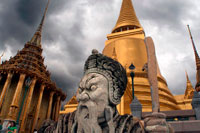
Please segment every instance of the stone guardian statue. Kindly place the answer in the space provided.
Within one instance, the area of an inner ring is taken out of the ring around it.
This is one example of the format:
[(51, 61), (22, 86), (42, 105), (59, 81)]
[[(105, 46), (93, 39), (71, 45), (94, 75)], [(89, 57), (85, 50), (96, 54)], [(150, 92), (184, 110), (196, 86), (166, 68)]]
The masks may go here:
[[(163, 116), (157, 114), (153, 114), (148, 117), (143, 121), (142, 121), (135, 117), (127, 114), (122, 116), (118, 112), (116, 107), (120, 102), (121, 98), (125, 91), (127, 84), (127, 78), (125, 70), (120, 63), (108, 57), (101, 54), (96, 50), (92, 50), (92, 55), (90, 55), (85, 63), (84, 71), (84, 75), (79, 84), (79, 88), (76, 97), (77, 97), (78, 105), (77, 110), (71, 113), (60, 116), (58, 123), (54, 123), (50, 121), (46, 121), (38, 132), (53, 133), (128, 133), (159, 132), (170, 132), (170, 127), (167, 123)], [(149, 127), (147, 132), (146, 127)]]

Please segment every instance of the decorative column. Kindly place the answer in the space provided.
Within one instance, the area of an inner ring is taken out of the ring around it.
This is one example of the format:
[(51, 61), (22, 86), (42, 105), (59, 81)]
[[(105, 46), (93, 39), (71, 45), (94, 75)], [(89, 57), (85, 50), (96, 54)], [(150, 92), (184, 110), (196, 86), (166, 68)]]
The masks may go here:
[(2, 92), (0, 96), (0, 109), (2, 106), (2, 104), (7, 90), (10, 86), (11, 81), (13, 76), (13, 74), (9, 72), (7, 76), (7, 78), (3, 88)]
[(58, 115), (56, 120), (58, 121), (60, 115), (61, 105), (61, 98), (59, 101), (58, 112), (57, 113)]
[(31, 102), (34, 89), (37, 79), (35, 77), (32, 81), (31, 85), (29, 89), (29, 91), (26, 102), (23, 115), (22, 118), (21, 127), (20, 125), (21, 129), (20, 127), (20, 133), (24, 133), (25, 131), (25, 123), (27, 116), (30, 106), (30, 104)]
[(50, 94), (49, 102), (47, 115), (47, 119), (50, 119), (52, 109), (52, 105), (53, 97), (55, 93), (54, 91), (51, 91)]
[(55, 120), (56, 108), (57, 104), (56, 106), (56, 100), (55, 103), (53, 107), (52, 118), (52, 120)]
[(16, 121), (18, 110), (19, 106), (19, 102), (21, 94), (21, 93), (23, 86), (26, 74), (20, 74), (19, 82), (18, 83), (14, 96), (9, 110), (8, 117), (10, 119)]
[(60, 106), (60, 96), (57, 97), (56, 106), (56, 110), (55, 114), (56, 112), (55, 117), (55, 121), (57, 121), (59, 116)]
[(45, 86), (43, 83), (40, 88), (40, 92), (37, 105), (36, 110), (33, 121), (32, 129), (32, 133), (33, 131), (36, 127), (36, 123), (37, 123), (40, 110), (42, 99)]

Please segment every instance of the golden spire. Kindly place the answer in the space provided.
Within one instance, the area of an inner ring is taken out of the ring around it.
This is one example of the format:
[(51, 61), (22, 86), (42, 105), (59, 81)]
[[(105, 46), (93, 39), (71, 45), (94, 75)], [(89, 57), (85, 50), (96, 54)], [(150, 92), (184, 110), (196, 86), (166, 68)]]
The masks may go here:
[(133, 27), (133, 29), (137, 28), (141, 28), (141, 26), (135, 12), (133, 5), (131, 0), (123, 0), (123, 2), (121, 8), (120, 15), (116, 24), (116, 25), (112, 31), (112, 33), (116, 31), (114, 30), (118, 30), (120, 28), (128, 26)]
[(185, 71), (186, 75), (187, 83), (191, 83), (189, 79), (189, 77), (187, 71)]
[(194, 88), (193, 87), (190, 80), (189, 81), (189, 77), (187, 71), (184, 73), (186, 73), (186, 77), (187, 81), (186, 86), (185, 94), (184, 98), (187, 99), (189, 98), (190, 100), (193, 96)]
[(192, 35), (189, 25), (187, 25), (189, 32), (192, 44), (195, 56), (196, 63), (196, 67), (197, 71), (196, 76), (197, 83), (199, 83), (200, 81), (200, 59), (197, 51), (195, 45)]
[(189, 25), (187, 25), (189, 32), (192, 44), (195, 55), (196, 63), (199, 59), (199, 56), (197, 51), (195, 45), (191, 32)]
[(48, 0), (45, 10), (44, 14), (41, 21), (39, 26), (37, 30), (31, 40), (30, 43), (32, 43), (38, 46), (41, 46), (41, 40), (42, 30), (44, 22), (46, 15), (50, 0)]

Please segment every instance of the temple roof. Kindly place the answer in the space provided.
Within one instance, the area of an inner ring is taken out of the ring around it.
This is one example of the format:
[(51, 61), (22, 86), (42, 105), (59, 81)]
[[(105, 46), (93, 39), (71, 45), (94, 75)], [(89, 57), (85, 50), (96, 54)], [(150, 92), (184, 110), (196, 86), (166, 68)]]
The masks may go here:
[(78, 104), (77, 100), (75, 95), (65, 104), (67, 105), (74, 104)]
[(123, 2), (121, 8), (120, 14), (117, 22), (116, 25), (112, 31), (113, 32), (118, 29), (122, 27), (129, 26), (134, 26), (136, 28), (142, 28), (142, 26), (141, 26), (139, 21), (137, 17), (132, 3), (131, 0), (123, 0)]
[(13, 57), (9, 57), (11, 58), (7, 61), (2, 62), (2, 65), (0, 65), (0, 72), (10, 72), (8, 71), (19, 73), (24, 73), (28, 76), (33, 77), (37, 77), (37, 82), (45, 83), (47, 88), (50, 88), (56, 91), (61, 93), (63, 95), (62, 99), (65, 99), (66, 95), (63, 93), (61, 89), (56, 87), (56, 84), (52, 81), (50, 77), (50, 73), (47, 69), (47, 66), (44, 65), (44, 56), (43, 58), (42, 53), (43, 49), (41, 47), (41, 37), (42, 29), (44, 22), (45, 17), (47, 12), (47, 9), (49, 4), (49, 0), (48, 1), (48, 2), (43, 16), (40, 24), (37, 30), (31, 40), (27, 42), (22, 50), (17, 52), (17, 54)]

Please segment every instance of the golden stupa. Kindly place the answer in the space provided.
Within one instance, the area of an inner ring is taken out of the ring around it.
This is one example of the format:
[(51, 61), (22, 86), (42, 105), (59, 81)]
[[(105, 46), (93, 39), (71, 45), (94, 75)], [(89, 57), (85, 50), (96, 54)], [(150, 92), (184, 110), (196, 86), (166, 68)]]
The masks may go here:
[[(115, 27), (113, 28), (112, 33), (107, 35), (107, 39), (108, 39), (105, 43), (105, 47), (103, 51), (103, 54), (108, 56), (118, 61), (123, 65), (127, 72), (128, 82), (127, 88), (125, 93), (121, 100), (121, 102), (118, 106), (118, 110), (120, 114), (130, 114), (131, 112), (130, 108), (130, 104), (132, 100), (132, 83), (130, 75), (129, 66), (133, 63), (136, 68), (134, 69), (135, 74), (134, 81), (135, 95), (142, 105), (142, 112), (148, 112), (152, 111), (151, 91), (149, 82), (147, 76), (147, 72), (142, 70), (144, 66), (147, 62), (147, 51), (144, 40), (145, 40), (145, 33), (137, 17), (131, 0), (123, 0), (121, 8), (120, 14)], [(175, 96), (171, 93), (169, 89), (166, 81), (160, 72), (158, 62), (157, 65), (157, 73), (159, 93), (160, 110), (163, 111), (177, 110), (192, 109), (191, 102), (194, 90), (189, 79), (187, 75), (187, 85), (185, 94), (181, 95)], [(65, 105), (65, 110), (59, 113), (66, 113), (71, 112), (75, 110), (77, 105), (76, 97), (74, 95), (71, 100)]]

